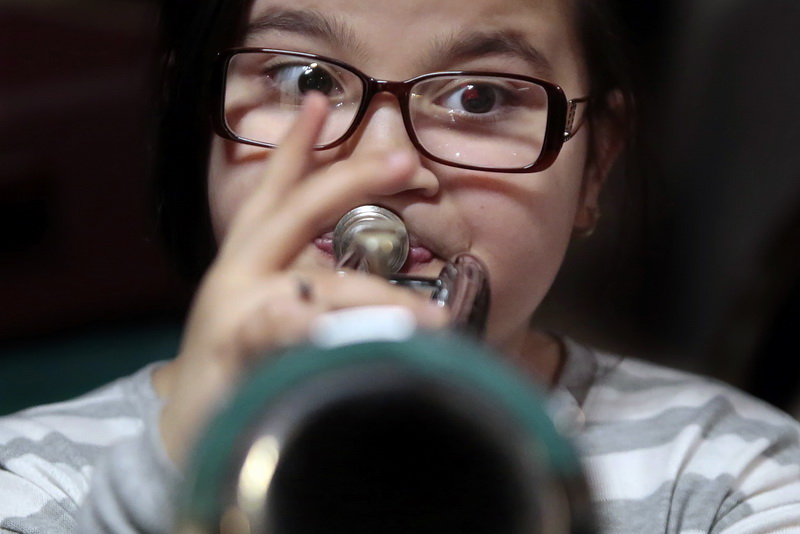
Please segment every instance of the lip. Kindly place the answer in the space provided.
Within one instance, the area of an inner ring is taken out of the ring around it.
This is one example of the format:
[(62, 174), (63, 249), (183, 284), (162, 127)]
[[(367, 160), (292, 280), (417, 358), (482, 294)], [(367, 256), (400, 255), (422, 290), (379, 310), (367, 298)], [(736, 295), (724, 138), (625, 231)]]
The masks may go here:
[[(406, 261), (399, 272), (405, 274), (417, 272), (425, 268), (436, 259), (436, 255), (428, 248), (421, 244), (416, 236), (410, 234), (409, 239), (409, 252)], [(314, 240), (314, 244), (319, 251), (334, 260), (333, 232), (331, 231), (322, 234)]]

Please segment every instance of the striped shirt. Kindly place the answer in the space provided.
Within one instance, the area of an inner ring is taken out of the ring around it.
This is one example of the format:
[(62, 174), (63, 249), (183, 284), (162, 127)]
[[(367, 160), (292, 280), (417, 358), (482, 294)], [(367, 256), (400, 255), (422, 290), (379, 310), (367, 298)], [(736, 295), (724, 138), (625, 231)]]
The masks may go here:
[[(556, 418), (570, 428), (582, 458), (603, 533), (800, 533), (800, 423), (763, 403), (715, 381), (631, 359), (605, 354), (566, 340), (567, 358), (559, 389), (570, 394)], [(158, 445), (157, 424), (160, 403), (149, 381), (154, 365), (74, 400), (27, 410), (0, 419), (0, 532), (29, 534), (160, 532), (168, 530), (168, 505), (174, 494), (169, 486), (179, 477)]]

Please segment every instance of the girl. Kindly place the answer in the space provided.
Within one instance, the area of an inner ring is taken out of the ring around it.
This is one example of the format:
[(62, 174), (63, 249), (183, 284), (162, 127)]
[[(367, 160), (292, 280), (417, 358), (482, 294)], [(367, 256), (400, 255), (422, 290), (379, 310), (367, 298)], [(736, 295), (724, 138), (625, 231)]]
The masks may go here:
[(13, 533), (168, 531), (171, 504), (186, 456), (210, 412), (231, 392), (258, 354), (304, 341), (316, 316), (329, 311), (365, 305), (395, 304), (411, 310), (421, 328), (439, 329), (448, 323), (447, 313), (416, 294), (371, 276), (335, 273), (330, 231), (342, 214), (359, 205), (378, 204), (400, 215), (410, 232), (412, 249), (405, 271), (434, 277), (453, 254), (469, 251), (486, 263), (491, 281), (492, 303), (485, 340), (539, 384), (568, 393), (583, 421), (578, 438), (602, 526), (609, 532), (760, 532), (800, 530), (800, 450), (794, 421), (719, 384), (605, 354), (529, 327), (531, 317), (554, 279), (572, 235), (590, 232), (597, 221), (599, 191), (625, 140), (627, 115), (632, 109), (604, 1), (581, 0), (361, 1), (357, 0), (209, 0), (197, 6), (185, 39), (172, 51), (161, 172), (165, 228), (174, 248), (204, 272), (186, 327), (179, 357), (70, 403), (35, 409), (6, 420), (1, 427), (0, 528)]

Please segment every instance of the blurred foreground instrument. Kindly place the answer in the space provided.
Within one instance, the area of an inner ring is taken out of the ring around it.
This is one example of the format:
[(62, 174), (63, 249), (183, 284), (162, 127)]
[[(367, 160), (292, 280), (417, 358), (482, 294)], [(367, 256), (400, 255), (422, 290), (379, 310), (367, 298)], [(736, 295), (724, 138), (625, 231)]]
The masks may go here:
[(351, 309), (323, 316), (313, 328), (310, 344), (268, 356), (206, 431), (190, 465), (178, 517), (178, 534), (377, 534), (587, 534), (595, 532), (588, 494), (577, 454), (569, 442), (557, 433), (545, 410), (545, 397), (470, 335), (483, 331), (488, 311), (488, 281), (482, 263), (471, 255), (458, 255), (434, 280), (393, 274), (406, 260), (388, 257), (407, 246), (407, 235), (400, 219), (379, 210), (363, 210), (367, 217), (346, 217), (342, 220), (363, 228), (338, 239), (340, 266), (367, 270), (414, 289), (431, 291), (431, 297), (453, 310), (453, 330), (435, 333), (418, 332), (410, 311), (390, 306)]

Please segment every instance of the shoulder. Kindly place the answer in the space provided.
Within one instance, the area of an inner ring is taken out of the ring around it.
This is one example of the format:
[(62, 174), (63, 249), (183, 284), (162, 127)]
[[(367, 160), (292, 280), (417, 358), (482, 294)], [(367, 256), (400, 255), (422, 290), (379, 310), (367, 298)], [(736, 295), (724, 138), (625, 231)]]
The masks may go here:
[(150, 384), (151, 365), (132, 375), (118, 380), (80, 397), (63, 402), (35, 407), (0, 418), (0, 529), (14, 525), (15, 518), (30, 517), (38, 514), (62, 516), (67, 520), (88, 490), (89, 481), (97, 458), (110, 447), (121, 441), (138, 435), (142, 430), (147, 407), (158, 402)]
[(56, 437), (63, 438), (69, 442), (90, 447), (104, 447), (121, 438), (135, 433), (141, 429), (142, 418), (151, 404), (159, 402), (149, 380), (155, 365), (149, 365), (134, 374), (117, 380), (77, 398), (57, 403), (34, 407), (0, 418), (0, 443), (3, 457), (7, 457), (10, 449), (14, 449), (20, 440), (39, 442)]
[(720, 533), (727, 527), (738, 533), (748, 521), (764, 527), (768, 515), (782, 527), (800, 525), (800, 423), (777, 409), (718, 381), (646, 362), (573, 346), (578, 358), (593, 362), (593, 371), (582, 405), (586, 425), (579, 439), (588, 476), (595, 487), (597, 498), (604, 501), (603, 511), (609, 520), (632, 515), (649, 522), (642, 531), (670, 531), (668, 525), (681, 525), (681, 529)]
[(607, 425), (634, 425), (657, 421), (660, 428), (667, 432), (688, 427), (703, 428), (705, 437), (710, 439), (728, 434), (735, 434), (743, 438), (778, 438), (783, 435), (800, 440), (800, 424), (797, 420), (766, 403), (717, 380), (628, 357), (623, 357), (590, 349), (584, 349), (595, 361), (595, 370), (583, 404), (588, 426), (598, 428)]

